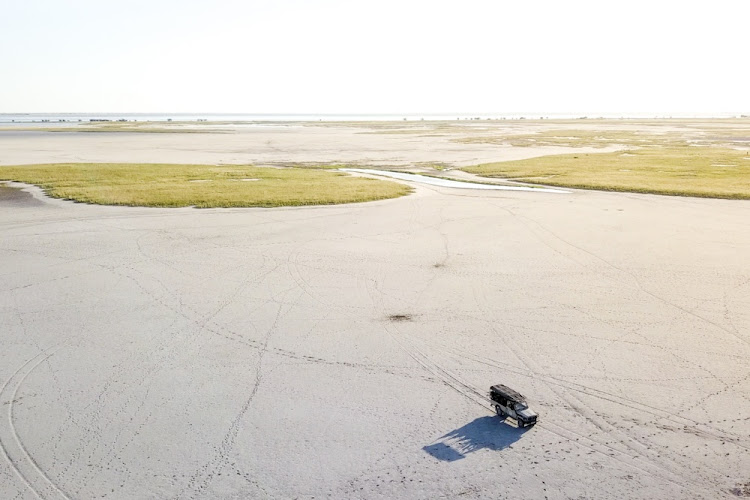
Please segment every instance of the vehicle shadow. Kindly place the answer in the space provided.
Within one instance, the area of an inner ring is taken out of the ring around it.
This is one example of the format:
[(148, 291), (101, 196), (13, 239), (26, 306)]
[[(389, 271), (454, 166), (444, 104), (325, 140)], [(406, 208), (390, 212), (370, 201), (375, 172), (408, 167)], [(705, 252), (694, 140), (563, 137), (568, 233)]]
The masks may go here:
[(520, 439), (529, 428), (522, 429), (508, 423), (496, 416), (483, 416), (469, 423), (442, 436), (434, 443), (423, 447), (424, 451), (439, 460), (450, 462), (462, 459), (468, 454), (483, 449), (498, 451), (508, 447)]

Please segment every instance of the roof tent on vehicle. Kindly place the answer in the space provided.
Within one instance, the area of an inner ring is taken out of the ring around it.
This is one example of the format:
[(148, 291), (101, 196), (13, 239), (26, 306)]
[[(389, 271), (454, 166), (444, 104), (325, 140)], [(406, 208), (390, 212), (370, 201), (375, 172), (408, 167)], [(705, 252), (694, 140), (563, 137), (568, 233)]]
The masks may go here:
[(492, 385), (490, 391), (492, 395), (496, 395), (504, 397), (504, 398), (516, 402), (526, 403), (525, 397), (519, 393), (502, 384)]

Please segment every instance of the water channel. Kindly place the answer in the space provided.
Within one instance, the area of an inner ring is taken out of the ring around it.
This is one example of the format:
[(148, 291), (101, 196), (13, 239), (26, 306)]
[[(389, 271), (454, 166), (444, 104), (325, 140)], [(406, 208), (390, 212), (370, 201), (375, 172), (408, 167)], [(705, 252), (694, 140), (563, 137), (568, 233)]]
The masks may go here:
[(342, 168), (341, 171), (368, 174), (388, 177), (403, 180), (444, 187), (463, 189), (497, 190), (512, 191), (519, 191), (549, 193), (569, 193), (569, 191), (551, 188), (524, 186), (517, 186), (490, 184), (485, 184), (432, 177), (410, 173), (371, 169), (349, 168)]

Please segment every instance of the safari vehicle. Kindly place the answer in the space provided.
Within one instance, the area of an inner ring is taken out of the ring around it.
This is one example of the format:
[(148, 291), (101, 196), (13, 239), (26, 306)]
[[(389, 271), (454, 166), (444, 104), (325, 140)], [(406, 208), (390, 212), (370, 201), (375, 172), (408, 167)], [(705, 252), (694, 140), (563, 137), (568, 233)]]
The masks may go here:
[(501, 418), (510, 417), (516, 420), (518, 427), (521, 428), (528, 426), (533, 425), (537, 422), (537, 413), (530, 409), (524, 396), (502, 384), (490, 386), (490, 398), (495, 404), (495, 408), (497, 413)]

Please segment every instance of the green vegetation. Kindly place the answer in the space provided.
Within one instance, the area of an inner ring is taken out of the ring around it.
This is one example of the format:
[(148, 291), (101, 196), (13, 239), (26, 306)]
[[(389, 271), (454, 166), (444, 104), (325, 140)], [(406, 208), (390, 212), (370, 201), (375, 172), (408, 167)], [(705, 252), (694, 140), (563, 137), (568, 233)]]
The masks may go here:
[(669, 146), (664, 148), (650, 147), (615, 153), (574, 154), (540, 157), (527, 160), (485, 164), (462, 169), (468, 172), (489, 177), (499, 177), (532, 183), (577, 188), (719, 198), (750, 199), (750, 152), (733, 149), (691, 146)]
[[(493, 144), (520, 147), (585, 147), (602, 148), (610, 146), (647, 147), (663, 146), (680, 147), (691, 145), (730, 147), (746, 147), (750, 141), (750, 121), (743, 119), (722, 120), (715, 119), (706, 121), (658, 120), (639, 121), (625, 120), (597, 120), (582, 122), (549, 121), (525, 122), (525, 128), (508, 122), (506, 129), (484, 130), (478, 129), (471, 135), (454, 139), (455, 142), (470, 144)], [(515, 132), (520, 128), (524, 133)]]
[(340, 172), (315, 169), (259, 167), (238, 165), (114, 164), (78, 164), (73, 163), (15, 166), (0, 166), (0, 180), (9, 180), (41, 186), (49, 196), (93, 204), (162, 207), (266, 207), (335, 204), (370, 201), (398, 197), (409, 193), (411, 188), (399, 183), (353, 176)]
[(681, 135), (674, 133), (653, 133), (638, 131), (596, 129), (598, 130), (545, 130), (534, 133), (497, 136), (482, 136), (461, 138), (456, 142), (465, 143), (494, 144), (506, 144), (516, 147), (547, 146), (570, 147), (587, 147), (602, 148), (612, 145), (645, 146), (666, 145), (682, 146), (686, 144)]

